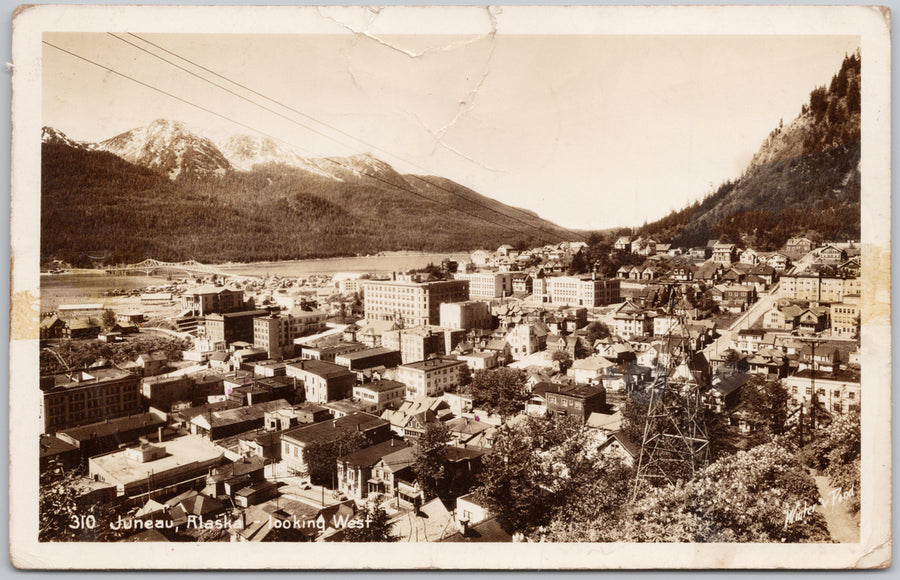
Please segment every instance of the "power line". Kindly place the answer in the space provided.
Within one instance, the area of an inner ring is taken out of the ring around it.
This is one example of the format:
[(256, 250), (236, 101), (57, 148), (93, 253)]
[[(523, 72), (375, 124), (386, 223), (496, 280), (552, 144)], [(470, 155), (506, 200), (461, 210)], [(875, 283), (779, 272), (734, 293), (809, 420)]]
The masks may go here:
[[(175, 57), (257, 96), (366, 146), (381, 152), (427, 173), (431, 173), (429, 170), (407, 159), (392, 153), (379, 146), (344, 131), (328, 123), (319, 120), (307, 114), (277, 100), (269, 97), (251, 88), (153, 42), (133, 33), (127, 33), (131, 36), (170, 55)], [(117, 36), (111, 33), (107, 33), (112, 36), (135, 47), (196, 77), (277, 115), (297, 125), (342, 145), (346, 145), (332, 137), (287, 117), (217, 84), (162, 57)], [(550, 230), (521, 220), (499, 210), (490, 207), (480, 202), (453, 191), (417, 175), (409, 175), (413, 178), (491, 211), (529, 227), (554, 236), (559, 234)], [(584, 236), (562, 227), (557, 228), (561, 231), (566, 232), (585, 242)], [(536, 217), (523, 210), (513, 206), (508, 207), (532, 219)]]
[[(210, 114), (277, 141), (280, 141), (314, 156), (314, 153), (304, 148), (285, 141), (263, 131), (166, 91), (75, 53), (43, 40), (42, 43), (69, 55), (128, 80)], [(397, 189), (409, 193), (438, 205), (443, 206), (516, 233), (522, 232), (509, 226), (438, 200), (433, 199), (411, 189), (405, 188), (380, 177), (353, 168), (342, 164), (335, 159), (325, 158), (322, 159), (334, 164), (343, 169), (358, 173)]]

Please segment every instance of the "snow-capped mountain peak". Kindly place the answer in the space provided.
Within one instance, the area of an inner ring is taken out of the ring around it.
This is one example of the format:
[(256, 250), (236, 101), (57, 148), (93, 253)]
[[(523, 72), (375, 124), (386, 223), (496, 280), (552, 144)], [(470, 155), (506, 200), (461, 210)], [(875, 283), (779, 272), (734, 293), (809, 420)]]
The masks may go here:
[(67, 137), (63, 132), (51, 127), (45, 126), (42, 129), (42, 143), (51, 144), (63, 144), (77, 149), (92, 150), (98, 149), (97, 145), (93, 143), (75, 141)]
[(158, 119), (143, 127), (136, 128), (99, 143), (100, 148), (117, 155), (130, 162), (165, 173), (171, 180), (206, 175), (222, 175), (231, 169), (231, 165), (211, 140), (191, 132), (182, 122), (163, 119)]

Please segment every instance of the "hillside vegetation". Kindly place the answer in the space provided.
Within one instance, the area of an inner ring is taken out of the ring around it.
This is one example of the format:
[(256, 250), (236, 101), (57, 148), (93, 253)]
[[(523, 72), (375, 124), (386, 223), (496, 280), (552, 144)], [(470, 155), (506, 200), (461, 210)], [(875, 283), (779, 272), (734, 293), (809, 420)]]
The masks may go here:
[(682, 246), (704, 245), (708, 239), (720, 238), (768, 249), (780, 248), (789, 237), (805, 234), (821, 238), (860, 238), (860, 57), (858, 53), (847, 57), (828, 87), (815, 87), (798, 117), (788, 125), (775, 128), (757, 152), (743, 176), (737, 180), (724, 183), (711, 195), (640, 229), (639, 233)]
[[(58, 258), (73, 264), (86, 263), (86, 253), (107, 252), (106, 263), (127, 263), (150, 257), (163, 260), (183, 260), (192, 258), (205, 262), (278, 260), (352, 255), (401, 250), (437, 252), (470, 251), (480, 247), (495, 248), (504, 243), (538, 245), (572, 237), (553, 224), (500, 203), (443, 178), (425, 177), (437, 187), (410, 176), (387, 173), (379, 180), (363, 177), (340, 181), (284, 165), (257, 166), (250, 172), (229, 172), (221, 177), (213, 176), (171, 180), (165, 175), (127, 162), (107, 152), (78, 149), (62, 143), (44, 143), (42, 153), (42, 260)], [(501, 224), (495, 225), (451, 208), (456, 208)], [(396, 184), (436, 201), (429, 201), (392, 185)], [(500, 210), (516, 219), (505, 217), (486, 208)], [(529, 228), (516, 220), (536, 225), (539, 229)]]

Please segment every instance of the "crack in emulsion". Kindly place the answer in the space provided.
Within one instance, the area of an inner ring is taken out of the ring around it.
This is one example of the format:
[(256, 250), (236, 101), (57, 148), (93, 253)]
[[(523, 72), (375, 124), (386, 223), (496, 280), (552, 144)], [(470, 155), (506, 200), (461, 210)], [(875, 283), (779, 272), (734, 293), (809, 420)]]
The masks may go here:
[[(367, 9), (371, 16), (361, 30), (341, 20), (323, 12), (322, 7), (315, 7), (318, 15), (340, 26), (353, 34), (354, 38), (351, 50), (365, 39), (373, 41), (387, 48), (416, 59), (432, 53), (441, 53), (461, 49), (486, 39), (491, 41), (483, 72), (475, 84), (458, 104), (456, 112), (452, 119), (438, 129), (433, 129), (425, 123), (415, 114), (411, 115), (420, 126), (431, 136), (435, 143), (454, 154), (489, 171), (501, 171), (496, 168), (490, 167), (446, 143), (443, 138), (456, 124), (474, 109), (477, 96), (490, 72), (496, 45), (497, 23), (496, 15), (503, 11), (499, 7), (484, 6), (490, 25), (490, 31), (467, 40), (457, 40), (438, 47), (429, 48), (416, 52), (395, 45), (369, 32), (375, 21), (382, 12), (383, 7), (372, 7)], [(356, 87), (364, 93), (369, 93), (358, 81), (352, 69), (352, 60), (348, 53), (347, 64), (347, 73)]]

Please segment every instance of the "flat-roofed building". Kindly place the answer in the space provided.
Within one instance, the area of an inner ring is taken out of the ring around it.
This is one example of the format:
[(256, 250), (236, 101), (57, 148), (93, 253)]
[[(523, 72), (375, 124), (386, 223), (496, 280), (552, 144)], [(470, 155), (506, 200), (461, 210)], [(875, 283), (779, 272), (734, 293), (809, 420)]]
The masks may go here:
[(41, 377), (40, 385), (43, 392), (42, 411), (45, 432), (51, 433), (72, 427), (138, 413), (143, 410), (141, 396), (140, 377), (136, 374), (114, 368), (75, 372)]
[(303, 386), (306, 400), (311, 402), (320, 404), (349, 397), (356, 382), (356, 375), (347, 368), (336, 364), (323, 361), (311, 360), (302, 360), (286, 364), (286, 376), (292, 378), (296, 378)]
[(280, 399), (271, 401), (228, 409), (209, 411), (194, 416), (190, 419), (189, 427), (192, 434), (205, 436), (212, 440), (217, 440), (250, 430), (264, 427), (266, 414), (273, 411), (292, 407), (287, 401)]
[(340, 343), (315, 346), (302, 345), (301, 358), (308, 360), (318, 360), (328, 362), (335, 362), (335, 358), (339, 355), (367, 349), (368, 348), (365, 344), (357, 343), (340, 342)]
[(94, 480), (115, 485), (118, 497), (139, 498), (148, 498), (158, 493), (179, 491), (205, 480), (210, 470), (226, 461), (224, 449), (197, 435), (187, 435), (159, 443), (145, 444), (94, 457), (89, 460), (89, 474)]
[(399, 350), (388, 348), (381, 346), (342, 354), (335, 357), (335, 364), (345, 367), (352, 371), (357, 371), (382, 366), (388, 368), (392, 368), (401, 364), (401, 354)]
[(471, 273), (458, 273), (454, 275), (454, 279), (459, 280), (465, 280), (469, 282), (469, 298), (477, 300), (488, 300), (512, 295), (513, 291), (512, 284), (512, 277), (511, 273), (491, 272), (475, 272)]
[(268, 311), (264, 310), (247, 310), (249, 311), (231, 312), (222, 314), (218, 313), (209, 314), (205, 316), (205, 334), (208, 341), (213, 344), (220, 342), (224, 342), (226, 346), (238, 341), (253, 342), (254, 338), (254, 319), (268, 315)]
[(567, 276), (550, 277), (541, 279), (541, 284), (534, 283), (534, 296), (542, 302), (558, 305), (593, 307), (599, 307), (620, 301), (620, 280), (613, 278), (600, 278), (595, 275), (585, 277)]
[(592, 413), (607, 411), (605, 388), (597, 386), (549, 384), (544, 391), (546, 397), (548, 414), (560, 416), (576, 416), (584, 423)]
[(364, 310), (366, 320), (394, 321), (399, 322), (406, 326), (437, 325), (440, 319), (440, 304), (447, 302), (467, 301), (469, 297), (469, 281), (458, 280), (423, 282), (415, 282), (411, 280), (367, 281), (364, 285)]
[(166, 417), (151, 413), (141, 413), (109, 420), (97, 423), (75, 427), (56, 433), (59, 439), (77, 448), (84, 458), (118, 449), (123, 445), (135, 443), (144, 435), (158, 435), (166, 425)]
[(397, 380), (407, 385), (406, 398), (412, 400), (424, 397), (439, 397), (445, 390), (459, 385), (460, 378), (467, 372), (467, 363), (461, 360), (448, 358), (434, 358), (426, 360), (403, 364), (398, 369)]
[(435, 326), (416, 326), (418, 327), (405, 328), (385, 331), (382, 335), (382, 346), (400, 351), (401, 357), (401, 362), (405, 363), (423, 360), (433, 355), (444, 355), (463, 339), (464, 331), (454, 331)]
[(366, 412), (375, 413), (380, 414), (385, 408), (397, 409), (405, 398), (406, 386), (401, 382), (385, 379), (378, 381), (357, 385), (353, 387), (353, 398), (367, 406)]
[(861, 313), (859, 301), (859, 295), (845, 295), (842, 302), (832, 304), (830, 309), (831, 321), (831, 331), (833, 335), (851, 337), (859, 333), (860, 327)]
[(490, 329), (492, 326), (492, 316), (489, 303), (477, 301), (467, 301), (463, 302), (445, 303), (440, 305), (440, 326), (446, 328), (466, 330), (475, 329)]
[(320, 311), (305, 311), (298, 308), (285, 313), (274, 313), (267, 316), (255, 318), (253, 322), (253, 338), (254, 346), (266, 349), (269, 357), (274, 358), (293, 356), (296, 350), (295, 339), (309, 333), (318, 331), (324, 328), (327, 315)]

